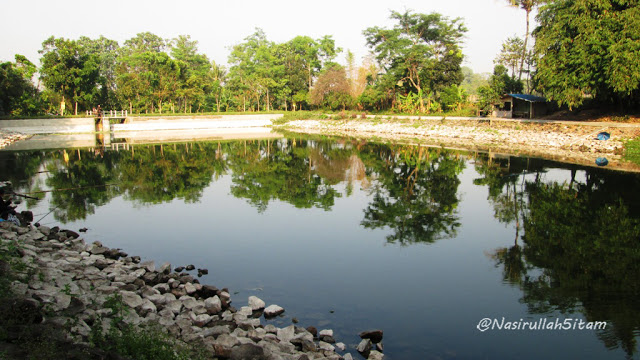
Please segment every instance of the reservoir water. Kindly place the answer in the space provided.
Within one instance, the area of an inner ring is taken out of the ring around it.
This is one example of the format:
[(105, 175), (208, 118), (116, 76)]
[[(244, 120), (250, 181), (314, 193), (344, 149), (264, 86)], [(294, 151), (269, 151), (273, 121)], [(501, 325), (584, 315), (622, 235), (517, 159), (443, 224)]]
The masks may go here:
[(16, 192), (42, 198), (22, 201), (18, 210), (31, 210), (40, 224), (77, 230), (86, 227), (85, 241), (96, 241), (160, 263), (168, 261), (175, 266), (191, 264), (210, 270), (199, 282), (229, 288), (235, 307), (245, 305), (250, 294), (287, 309), (283, 316), (270, 321), (277, 326), (288, 326), (295, 317), (300, 325), (334, 330), (336, 341), (343, 341), (356, 359), (357, 332), (369, 329), (384, 330), (384, 351), (388, 359), (531, 359), (550, 358), (611, 359), (638, 358), (640, 331), (640, 175), (529, 158), (339, 138), (289, 136), (277, 139), (196, 142), (0, 152), (0, 181), (11, 181)]

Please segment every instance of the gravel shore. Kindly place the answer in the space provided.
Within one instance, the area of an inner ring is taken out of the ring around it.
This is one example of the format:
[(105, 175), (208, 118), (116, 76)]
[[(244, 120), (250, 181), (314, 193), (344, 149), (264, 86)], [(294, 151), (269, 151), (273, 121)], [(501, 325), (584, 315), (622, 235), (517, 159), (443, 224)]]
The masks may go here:
[(17, 141), (28, 138), (29, 136), (27, 135), (13, 132), (9, 132), (2, 130), (0, 130), (0, 149), (1, 149)]
[[(66, 343), (73, 343), (72, 348), (80, 348), (87, 352), (76, 358), (91, 359), (120, 358), (111, 353), (106, 356), (88, 356), (99, 351), (90, 346), (90, 337), (98, 331), (107, 334), (112, 326), (127, 324), (134, 326), (159, 326), (179, 343), (188, 344), (203, 351), (207, 358), (219, 359), (294, 360), (329, 359), (333, 360), (354, 359), (350, 352), (359, 352), (367, 359), (383, 359), (382, 330), (364, 331), (358, 335), (363, 339), (358, 345), (348, 346), (334, 339), (333, 330), (291, 325), (279, 329), (266, 321), (286, 311), (275, 304), (268, 306), (256, 296), (249, 296), (247, 305), (237, 309), (231, 305), (231, 296), (228, 289), (202, 284), (186, 271), (196, 270), (193, 265), (173, 269), (169, 262), (156, 266), (153, 261), (140, 262), (140, 256), (130, 256), (119, 249), (107, 248), (98, 242), (86, 243), (75, 231), (31, 225), (19, 226), (6, 221), (0, 223), (0, 246), (14, 252), (26, 269), (17, 270), (19, 277), (10, 284), (15, 297), (8, 313), (29, 309), (30, 321), (15, 324), (13, 334), (22, 334), (21, 327), (31, 326), (55, 328)], [(23, 358), (27, 355), (16, 344), (27, 341), (16, 336), (0, 340), (0, 348), (10, 354), (9, 358)], [(8, 263), (0, 260), (0, 271), (8, 272)], [(6, 321), (6, 312), (0, 319), (0, 326)], [(198, 273), (208, 273), (207, 269), (198, 269)]]
[[(595, 159), (601, 157), (607, 158), (611, 167), (629, 170), (640, 170), (637, 166), (621, 161), (624, 150), (624, 142), (640, 135), (640, 124), (634, 125), (627, 124), (621, 125), (607, 123), (602, 125), (569, 124), (562, 122), (535, 123), (522, 121), (452, 120), (354, 119), (346, 120), (303, 120), (291, 121), (280, 127), (289, 131), (306, 133), (371, 138), (378, 140), (411, 142), (450, 148), (460, 148), (477, 151), (488, 151), (508, 154), (541, 157), (561, 161), (595, 166)], [(612, 137), (605, 141), (596, 140), (597, 133), (607, 131)]]

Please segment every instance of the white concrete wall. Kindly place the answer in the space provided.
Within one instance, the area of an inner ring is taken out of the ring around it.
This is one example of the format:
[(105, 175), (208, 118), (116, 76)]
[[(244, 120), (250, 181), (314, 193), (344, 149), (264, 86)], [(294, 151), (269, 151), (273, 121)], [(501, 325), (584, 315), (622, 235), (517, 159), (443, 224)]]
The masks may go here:
[(12, 120), (0, 120), (0, 129), (7, 131), (11, 131), (26, 134), (66, 133), (91, 133), (95, 132), (95, 118), (62, 118), (60, 119), (34, 119)]

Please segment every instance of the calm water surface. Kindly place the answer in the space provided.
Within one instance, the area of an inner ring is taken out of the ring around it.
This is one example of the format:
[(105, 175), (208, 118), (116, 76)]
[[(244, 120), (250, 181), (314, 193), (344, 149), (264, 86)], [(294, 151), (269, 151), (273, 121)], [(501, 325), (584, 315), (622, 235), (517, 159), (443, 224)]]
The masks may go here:
[[(637, 358), (640, 330), (640, 175), (587, 168), (536, 159), (497, 157), (469, 152), (456, 152), (412, 146), (382, 144), (342, 139), (285, 138), (274, 140), (207, 142), (129, 146), (121, 150), (77, 149), (42, 151), (0, 152), (0, 180), (11, 180), (18, 193), (39, 193), (43, 200), (22, 202), (20, 210), (30, 209), (43, 225), (90, 229), (84, 237), (160, 263), (168, 260), (175, 266), (193, 264), (210, 272), (199, 281), (230, 289), (235, 307), (245, 305), (250, 294), (286, 308), (285, 316), (272, 321), (278, 326), (287, 326), (295, 316), (302, 325), (333, 329), (338, 340), (355, 347), (359, 330), (383, 328), (385, 353), (389, 359), (444, 359)], [(507, 322), (607, 321), (605, 330), (477, 330), (478, 322), (484, 318), (503, 320)]]

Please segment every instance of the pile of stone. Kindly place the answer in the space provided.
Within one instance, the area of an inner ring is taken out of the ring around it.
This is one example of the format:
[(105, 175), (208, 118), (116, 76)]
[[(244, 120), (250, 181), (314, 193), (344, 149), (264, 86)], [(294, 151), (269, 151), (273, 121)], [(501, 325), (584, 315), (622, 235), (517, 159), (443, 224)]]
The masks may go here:
[[(314, 327), (304, 328), (292, 325), (280, 329), (271, 324), (263, 325), (260, 317), (269, 318), (282, 314), (285, 310), (277, 305), (268, 305), (256, 296), (249, 297), (248, 305), (237, 309), (233, 307), (228, 289), (219, 289), (211, 285), (203, 285), (187, 273), (172, 272), (169, 262), (156, 267), (153, 261), (141, 262), (140, 257), (130, 256), (119, 249), (110, 249), (97, 242), (87, 245), (77, 232), (42, 226), (21, 227), (3, 221), (0, 225), (0, 238), (3, 242), (16, 241), (19, 245), (19, 252), (23, 262), (31, 267), (31, 277), (26, 282), (13, 282), (14, 292), (48, 314), (42, 321), (70, 327), (69, 337), (86, 346), (93, 327), (102, 327), (103, 332), (108, 331), (114, 317), (119, 316), (124, 322), (135, 325), (158, 324), (177, 339), (208, 350), (215, 359), (354, 359), (350, 353), (340, 355), (336, 350), (345, 351), (346, 347), (343, 343), (336, 343), (331, 330), (317, 331)], [(357, 350), (370, 359), (382, 359), (382, 332), (364, 337)], [(105, 302), (118, 298), (129, 310), (117, 315)]]
[(13, 132), (9, 132), (2, 130), (0, 130), (0, 149), (5, 147), (19, 140), (25, 139), (29, 137), (28, 135)]

